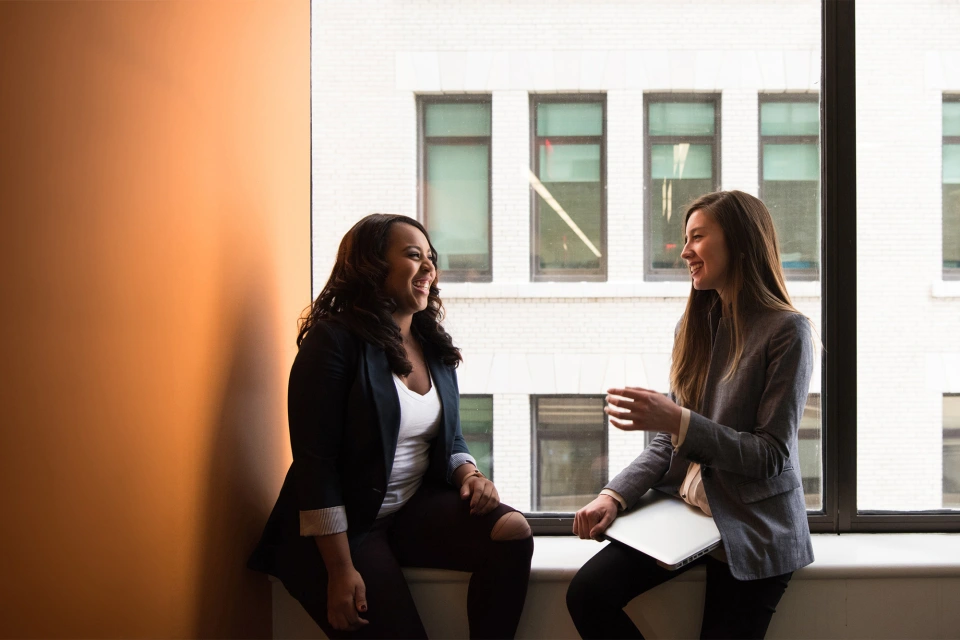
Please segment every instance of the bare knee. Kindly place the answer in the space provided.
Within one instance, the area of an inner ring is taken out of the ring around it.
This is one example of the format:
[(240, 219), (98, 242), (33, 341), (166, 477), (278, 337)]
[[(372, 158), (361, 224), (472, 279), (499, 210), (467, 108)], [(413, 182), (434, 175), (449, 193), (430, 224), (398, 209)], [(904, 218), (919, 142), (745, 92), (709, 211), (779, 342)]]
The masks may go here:
[(528, 538), (533, 534), (530, 527), (523, 515), (517, 511), (512, 511), (503, 515), (494, 525), (490, 534), (491, 540), (498, 541), (507, 541)]

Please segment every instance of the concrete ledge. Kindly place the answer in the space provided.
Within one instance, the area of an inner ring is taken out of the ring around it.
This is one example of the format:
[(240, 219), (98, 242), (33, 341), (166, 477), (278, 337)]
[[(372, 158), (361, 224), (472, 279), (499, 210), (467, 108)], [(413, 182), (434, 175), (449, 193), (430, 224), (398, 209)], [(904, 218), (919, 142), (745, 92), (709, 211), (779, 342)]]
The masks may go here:
[[(960, 534), (816, 534), (813, 539), (816, 562), (797, 572), (779, 606), (767, 635), (769, 639), (805, 638), (837, 639), (844, 638), (960, 638)], [(582, 564), (606, 544), (567, 537), (536, 537), (531, 582), (517, 638), (578, 638), (565, 608), (564, 598), (568, 582)], [(702, 614), (705, 570), (699, 566), (633, 600), (625, 609), (647, 638), (697, 638)], [(467, 638), (466, 609), (467, 573), (428, 569), (406, 569), (405, 574), (430, 637)], [(278, 581), (273, 584), (274, 638), (323, 638), (323, 634)]]

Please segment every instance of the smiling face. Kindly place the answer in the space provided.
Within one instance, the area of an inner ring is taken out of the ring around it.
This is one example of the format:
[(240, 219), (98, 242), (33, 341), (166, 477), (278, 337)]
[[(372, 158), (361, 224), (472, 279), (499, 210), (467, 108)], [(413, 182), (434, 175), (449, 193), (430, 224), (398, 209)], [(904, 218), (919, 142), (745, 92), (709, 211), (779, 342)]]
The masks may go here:
[(699, 209), (690, 214), (686, 227), (685, 244), (681, 257), (687, 262), (694, 288), (698, 290), (716, 290), (721, 296), (727, 280), (729, 260), (729, 251), (723, 231), (712, 215), (705, 210)]
[(436, 270), (431, 258), (431, 248), (424, 234), (413, 225), (402, 223), (394, 223), (390, 228), (387, 246), (384, 257), (389, 266), (387, 276), (383, 286), (383, 291), (395, 301), (396, 307), (393, 313), (395, 318), (410, 317), (414, 314), (427, 308), (430, 288), (436, 278)]

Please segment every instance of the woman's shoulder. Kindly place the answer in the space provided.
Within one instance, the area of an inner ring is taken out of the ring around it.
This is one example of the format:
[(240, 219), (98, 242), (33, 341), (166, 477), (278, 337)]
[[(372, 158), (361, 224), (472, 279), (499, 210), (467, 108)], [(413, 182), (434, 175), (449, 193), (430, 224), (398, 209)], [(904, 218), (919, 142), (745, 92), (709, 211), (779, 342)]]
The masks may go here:
[(303, 337), (299, 346), (300, 353), (321, 352), (343, 352), (357, 350), (362, 345), (362, 341), (343, 324), (335, 319), (325, 320), (316, 321)]
[(812, 341), (813, 331), (813, 326), (809, 318), (798, 311), (767, 309), (750, 316), (754, 330), (758, 330), (773, 340), (798, 340), (802, 342)]

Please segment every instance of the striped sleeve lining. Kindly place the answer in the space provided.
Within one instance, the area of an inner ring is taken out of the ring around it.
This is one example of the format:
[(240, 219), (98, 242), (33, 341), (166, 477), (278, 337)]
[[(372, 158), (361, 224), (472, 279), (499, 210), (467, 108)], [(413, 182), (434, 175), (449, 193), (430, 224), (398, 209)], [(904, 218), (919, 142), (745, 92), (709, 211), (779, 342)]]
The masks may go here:
[(306, 511), (300, 511), (300, 536), (330, 535), (345, 532), (347, 528), (347, 519), (344, 505), (329, 508)]
[(466, 463), (471, 463), (475, 466), (477, 466), (476, 460), (468, 453), (456, 453), (451, 456), (447, 472), (447, 480), (450, 481), (455, 470), (460, 466)]

